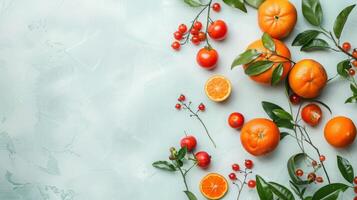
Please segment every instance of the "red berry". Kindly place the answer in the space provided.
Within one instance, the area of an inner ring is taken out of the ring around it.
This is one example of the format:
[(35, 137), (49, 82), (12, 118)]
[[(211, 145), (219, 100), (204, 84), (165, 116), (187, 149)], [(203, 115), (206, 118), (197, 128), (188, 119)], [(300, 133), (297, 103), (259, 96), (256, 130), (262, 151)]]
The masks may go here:
[(231, 173), (230, 172), (229, 177), (231, 180), (236, 180), (237, 178), (235, 173)]
[(198, 108), (200, 111), (204, 111), (205, 109), (205, 105), (202, 103), (200, 103), (198, 107)]
[(295, 173), (297, 177), (298, 176), (300, 177), (303, 176), (303, 172), (304, 174), (303, 170), (299, 169), (297, 169)]
[(215, 3), (212, 5), (212, 9), (217, 12), (219, 12), (221, 9), (221, 5), (219, 3)]
[(297, 105), (295, 104), (299, 104), (301, 100), (300, 96), (298, 96), (298, 95), (294, 93), (295, 94), (291, 94), (289, 98), (291, 103)]
[(345, 51), (349, 51), (351, 48), (351, 44), (348, 42), (344, 42), (342, 46), (343, 50)]
[(322, 154), (319, 158), (321, 162), (325, 161), (326, 159), (327, 158), (323, 155)]
[(354, 180), (354, 184), (357, 184), (357, 177), (355, 177)]
[(183, 102), (181, 101), (185, 101), (186, 98), (185, 95), (181, 94), (178, 99), (178, 101)]
[(200, 21), (196, 21), (193, 26), (193, 27), (199, 31), (199, 29), (200, 31), (202, 27), (202, 23)]
[(357, 200), (357, 196), (353, 198), (355, 199), (353, 200)]
[(187, 30), (187, 26), (184, 24), (180, 24), (178, 28), (178, 31), (183, 34), (185, 34)]
[(199, 31), (198, 29), (197, 31), (197, 29), (193, 27), (190, 32), (192, 36), (193, 35), (198, 35)]
[(252, 169), (253, 167), (253, 161), (251, 160), (245, 160), (245, 167), (249, 169)]
[(357, 58), (357, 49), (354, 49), (352, 53), (352, 55), (356, 60)]
[(174, 32), (174, 38), (177, 40), (181, 40), (183, 37), (182, 33), (178, 31)]
[(353, 60), (355, 61), (352, 61), (352, 65), (356, 67), (357, 67), (357, 60)]
[(228, 124), (233, 128), (241, 128), (243, 126), (244, 122), (244, 117), (241, 113), (235, 112), (233, 114), (232, 112), (228, 118)]
[(355, 74), (355, 70), (353, 69), (349, 69), (349, 75), (354, 76)]
[(182, 138), (180, 142), (180, 146), (183, 148), (184, 147), (186, 147), (189, 152), (190, 152), (196, 147), (197, 143), (197, 141), (195, 137), (193, 136), (187, 136), (183, 138)]
[(239, 171), (240, 170), (240, 166), (237, 164), (233, 164), (232, 166), (232, 170), (235, 171)]
[(354, 192), (357, 193), (357, 186), (354, 187)]
[(317, 166), (318, 162), (317, 164), (317, 161), (313, 160), (312, 163), (313, 168), (314, 167)]
[(201, 32), (198, 33), (198, 37), (200, 41), (205, 41), (206, 39), (206, 34), (205, 33), (201, 31)]
[(178, 104), (178, 102), (175, 106), (176, 109), (179, 110), (181, 109), (181, 104)]
[(323, 178), (319, 176), (319, 177), (316, 178), (316, 182), (321, 183), (323, 182)]
[(172, 43), (171, 47), (175, 50), (179, 50), (181, 45), (180, 44), (180, 43), (176, 41)]
[(197, 161), (197, 165), (202, 168), (203, 168), (203, 169), (208, 167), (211, 161), (211, 156), (206, 152), (202, 151), (195, 153), (195, 157)]
[(191, 42), (196, 45), (200, 44), (200, 40), (198, 36), (196, 35), (195, 35), (191, 38)]
[(307, 179), (311, 181), (315, 181), (316, 179), (316, 174), (312, 172), (313, 173), (309, 173), (307, 177)]
[(249, 180), (248, 183), (248, 187), (250, 188), (254, 188), (256, 185), (256, 181), (254, 180)]

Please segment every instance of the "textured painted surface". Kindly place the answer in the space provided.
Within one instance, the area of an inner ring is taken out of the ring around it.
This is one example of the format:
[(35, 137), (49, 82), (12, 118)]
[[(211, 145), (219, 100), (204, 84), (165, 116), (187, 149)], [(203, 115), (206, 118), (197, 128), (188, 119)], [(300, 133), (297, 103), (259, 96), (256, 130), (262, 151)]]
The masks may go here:
[[(212, 153), (213, 165), (206, 171), (194, 169), (189, 179), (189, 185), (201, 200), (197, 186), (200, 179), (208, 171), (229, 174), (231, 164), (251, 157), (241, 148), (238, 132), (226, 126), (226, 118), (232, 110), (244, 113), (247, 119), (265, 116), (259, 101), (267, 100), (287, 106), (281, 86), (267, 89), (250, 81), (239, 68), (233, 71), (228, 68), (234, 56), (261, 35), (256, 22), (256, 11), (249, 8), (249, 16), (224, 5), (221, 13), (212, 15), (215, 19), (222, 18), (229, 24), (229, 37), (223, 43), (214, 43), (221, 56), (218, 69), (211, 71), (205, 71), (196, 66), (194, 59), (197, 47), (185, 47), (178, 54), (170, 50), (171, 36), (179, 23), (190, 21), (197, 11), (186, 6), (179, 0), (132, 1), (128, 0), (0, 0), (0, 199), (11, 200), (72, 200), (161, 199), (184, 199), (183, 186), (179, 176), (160, 172), (150, 166), (152, 162), (166, 157), (168, 147), (176, 144), (186, 131), (199, 139), (198, 148)], [(256, 172), (275, 181), (287, 184), (288, 180), (285, 164), (289, 156), (299, 150), (292, 139), (285, 139), (275, 152), (267, 157), (255, 159)], [(347, 115), (357, 122), (357, 105), (344, 105), (343, 101), (350, 95), (347, 82), (337, 80), (327, 87), (321, 99), (333, 108), (334, 115)], [(205, 102), (208, 111), (202, 115), (218, 145), (217, 149), (213, 148), (197, 121), (191, 120), (187, 113), (175, 111), (174, 106), (177, 96), (182, 92), (194, 102)], [(205, 96), (202, 88), (206, 78), (215, 73), (223, 74), (230, 78), (233, 84), (233, 94), (227, 103), (217, 104), (209, 101)], [(328, 146), (322, 137), (323, 125), (310, 130), (313, 139), (327, 157), (327, 168), (331, 171), (334, 182), (340, 180), (335, 162), (335, 155), (340, 154), (349, 158), (357, 168), (356, 145), (344, 150), (335, 150)], [(291, 49), (294, 61), (304, 58), (315, 58), (325, 66), (331, 78), (335, 74), (335, 63), (344, 56), (330, 52), (318, 53), (300, 53), (297, 48), (290, 47), (293, 37), (284, 40)], [(356, 1), (346, 0), (337, 2), (323, 1), (325, 16), (324, 25), (331, 25), (339, 10)], [(357, 45), (357, 10), (352, 15), (342, 36)], [(308, 28), (299, 10), (299, 20), (293, 35)], [(247, 189), (243, 194), (244, 200), (257, 199), (256, 191)], [(237, 191), (232, 187), (225, 199), (234, 199)], [(322, 125), (331, 117), (326, 112)], [(294, 0), (295, 4), (300, 11), (300, 0)], [(345, 199), (351, 199), (353, 194), (348, 192)]]

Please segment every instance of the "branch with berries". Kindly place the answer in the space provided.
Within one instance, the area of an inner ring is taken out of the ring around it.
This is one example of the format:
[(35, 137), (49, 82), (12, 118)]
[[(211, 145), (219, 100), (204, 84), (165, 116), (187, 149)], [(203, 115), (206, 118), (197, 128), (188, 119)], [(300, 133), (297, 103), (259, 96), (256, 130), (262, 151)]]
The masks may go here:
[[(239, 164), (236, 163), (232, 165), (232, 168), (233, 172), (228, 175), (229, 179), (233, 182), (231, 183), (236, 186), (238, 190), (237, 198), (235, 199), (239, 200), (245, 185), (246, 185), (250, 188), (255, 188), (256, 184), (256, 182), (255, 180), (251, 180), (247, 181), (249, 175), (253, 173), (252, 169), (253, 167), (253, 162), (254, 161), (246, 159), (244, 164), (245, 168), (244, 170), (241, 169)], [(237, 178), (237, 174), (238, 172), (238, 177)], [(239, 175), (242, 175), (242, 177), (240, 176)]]

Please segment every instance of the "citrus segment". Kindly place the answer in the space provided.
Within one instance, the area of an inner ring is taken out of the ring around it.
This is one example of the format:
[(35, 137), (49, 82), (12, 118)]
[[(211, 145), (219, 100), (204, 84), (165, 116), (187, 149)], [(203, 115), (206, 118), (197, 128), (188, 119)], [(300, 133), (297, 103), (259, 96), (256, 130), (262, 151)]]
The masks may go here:
[(205, 85), (205, 92), (209, 99), (216, 102), (220, 102), (225, 100), (230, 96), (231, 92), (231, 83), (228, 79), (223, 76), (219, 75), (215, 75), (208, 79)]
[(203, 195), (204, 196), (208, 199), (213, 200), (221, 199), (226, 193), (228, 190), (228, 185), (227, 181), (222, 175), (215, 173), (209, 173), (201, 180), (200, 185), (200, 190)]

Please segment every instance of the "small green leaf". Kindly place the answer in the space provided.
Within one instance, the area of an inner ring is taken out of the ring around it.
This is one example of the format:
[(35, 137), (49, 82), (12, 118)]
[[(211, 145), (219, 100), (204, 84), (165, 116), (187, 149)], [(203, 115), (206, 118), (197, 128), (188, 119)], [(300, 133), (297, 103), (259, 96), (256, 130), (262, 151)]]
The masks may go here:
[(273, 122), (275, 122), (277, 126), (281, 128), (285, 128), (293, 130), (294, 128), (294, 124), (290, 121), (292, 120), (281, 119), (277, 119)]
[(260, 200), (272, 200), (273, 198), (273, 194), (268, 184), (261, 176), (257, 175), (256, 176), (256, 186), (258, 194), (260, 198)]
[(318, 1), (320, 0), (302, 0), (302, 9), (303, 15), (307, 21), (311, 24), (315, 26), (320, 26), (322, 21), (323, 14), (320, 2)]
[(247, 13), (247, 9), (246, 8), (243, 0), (223, 0), (223, 2), (230, 6), (234, 8), (237, 8), (246, 13)]
[(253, 49), (248, 49), (250, 50), (247, 50), (243, 53), (236, 57), (231, 66), (231, 70), (232, 69), (236, 66), (250, 63), (251, 62), (257, 58), (257, 57), (261, 55), (257, 50)]
[(357, 86), (354, 84), (350, 84), (350, 88), (354, 95), (357, 95)]
[(186, 156), (187, 152), (187, 148), (185, 147), (181, 148), (178, 152), (177, 159), (180, 160), (181, 160)]
[(329, 48), (330, 47), (328, 43), (324, 40), (319, 38), (315, 38), (317, 39), (314, 39), (308, 43), (302, 46), (300, 50), (303, 51), (308, 51), (321, 50), (325, 50)]
[(355, 96), (352, 96), (347, 99), (346, 99), (345, 103), (357, 103), (357, 95), (353, 95)]
[(291, 180), (294, 184), (299, 185), (305, 185), (310, 183), (310, 182), (306, 180), (302, 180), (300, 177), (296, 176), (296, 169), (297, 163), (301, 161), (307, 157), (308, 156), (304, 153), (299, 153), (290, 157), (287, 163), (288, 172)]
[(285, 132), (280, 132), (280, 141), (284, 139), (286, 136), (291, 135), (289, 133)]
[(352, 166), (347, 159), (344, 158), (338, 155), (337, 156), (337, 163), (339, 170), (341, 174), (345, 179), (347, 181), (350, 183), (353, 183), (354, 175), (354, 171)]
[(258, 75), (268, 70), (272, 67), (274, 63), (273, 62), (268, 60), (263, 60), (265, 61), (259, 61), (252, 63), (245, 69), (245, 73), (250, 76), (253, 76)]
[(246, 3), (251, 6), (255, 8), (259, 8), (259, 6), (266, 0), (245, 0), (245, 4)]
[(349, 186), (341, 183), (333, 183), (324, 186), (315, 192), (312, 198), (312, 200), (337, 200), (340, 193), (343, 192), (349, 188)]
[(304, 200), (312, 200), (312, 196), (307, 196), (309, 197), (305, 197)]
[(292, 46), (302, 46), (307, 44), (318, 36), (321, 32), (317, 30), (306, 30), (306, 31), (299, 33), (295, 38), (292, 44)]
[(262, 106), (264, 110), (271, 119), (274, 120), (278, 119), (278, 118), (273, 112), (273, 110), (277, 109), (281, 109), (284, 110), (281, 107), (275, 104), (270, 102), (262, 101)]
[(197, 198), (192, 192), (188, 191), (184, 191), (184, 192), (187, 196), (189, 200), (197, 200)]
[(283, 69), (283, 65), (284, 64), (280, 63), (279, 64), (274, 70), (272, 74), (272, 78), (271, 83), (273, 85), (277, 85), (280, 81), (282, 77), (284, 68)]
[(265, 48), (269, 49), (270, 51), (275, 52), (275, 45), (274, 41), (268, 33), (264, 33), (262, 37), (262, 41)]
[(180, 167), (184, 166), (183, 165), (183, 161), (181, 160), (177, 160), (179, 159), (175, 160), (176, 164)]
[(333, 29), (335, 35), (337, 39), (340, 39), (341, 35), (342, 32), (349, 15), (355, 6), (356, 4), (349, 6), (342, 10), (337, 17), (334, 24)]
[(280, 119), (293, 120), (293, 118), (290, 113), (289, 113), (282, 109), (274, 109), (273, 112), (276, 116), (280, 118)]
[(337, 71), (339, 75), (345, 78), (347, 78), (349, 76), (348, 71), (348, 69), (352, 68), (351, 67), (349, 59), (345, 59), (347, 60), (344, 60), (337, 64)]
[(174, 165), (166, 161), (157, 161), (153, 163), (152, 166), (159, 169), (169, 171), (176, 171), (176, 169)]
[(200, 2), (195, 0), (184, 0), (184, 2), (188, 5), (192, 7), (199, 7), (204, 5)]
[(269, 184), (270, 188), (275, 195), (281, 200), (295, 200), (293, 193), (287, 188), (286, 187), (274, 182), (269, 182)]

